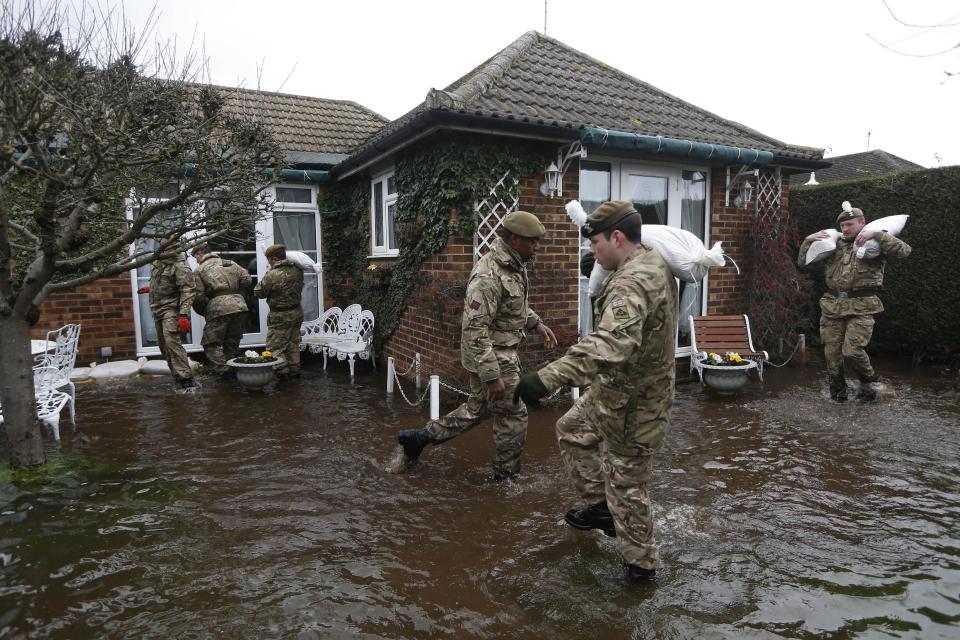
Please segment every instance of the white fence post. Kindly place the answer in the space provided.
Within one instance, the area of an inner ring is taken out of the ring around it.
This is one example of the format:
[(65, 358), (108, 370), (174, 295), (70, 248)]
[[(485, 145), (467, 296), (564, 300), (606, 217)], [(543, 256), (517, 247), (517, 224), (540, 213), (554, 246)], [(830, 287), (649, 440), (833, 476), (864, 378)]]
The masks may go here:
[(572, 399), (575, 403), (579, 398), (580, 396), (580, 392), (579, 387), (572, 387), (571, 390)]
[(432, 375), (430, 378), (430, 419), (435, 420), (439, 419), (439, 375)]
[(387, 395), (389, 396), (394, 393), (394, 385), (395, 365), (395, 361), (393, 357), (388, 357), (387, 364)]
[(416, 389), (419, 394), (421, 387), (421, 357), (420, 353), (415, 353), (415, 375)]

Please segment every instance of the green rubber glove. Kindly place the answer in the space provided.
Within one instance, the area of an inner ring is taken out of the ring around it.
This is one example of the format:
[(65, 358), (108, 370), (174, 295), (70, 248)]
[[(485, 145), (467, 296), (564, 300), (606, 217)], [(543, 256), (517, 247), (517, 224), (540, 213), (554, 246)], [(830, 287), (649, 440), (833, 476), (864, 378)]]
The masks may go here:
[(546, 387), (537, 373), (529, 373), (521, 377), (513, 396), (513, 400), (515, 404), (521, 399), (528, 405), (536, 404), (541, 398), (548, 396), (550, 392)]

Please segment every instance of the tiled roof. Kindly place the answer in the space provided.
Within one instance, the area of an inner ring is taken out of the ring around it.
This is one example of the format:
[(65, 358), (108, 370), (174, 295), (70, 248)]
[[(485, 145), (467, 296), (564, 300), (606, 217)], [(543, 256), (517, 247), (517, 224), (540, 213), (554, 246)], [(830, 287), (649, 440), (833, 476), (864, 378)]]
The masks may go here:
[(820, 159), (824, 150), (787, 144), (697, 107), (592, 58), (552, 38), (530, 31), (488, 60), (443, 90), (431, 90), (423, 103), (376, 134), (363, 148), (369, 147), (429, 111), (444, 111), (576, 130), (591, 127), (769, 151), (779, 156), (800, 159)]
[(253, 113), (263, 118), (267, 126), (272, 130), (283, 149), (288, 152), (308, 152), (330, 154), (348, 154), (389, 122), (386, 118), (352, 101), (336, 100), (236, 88), (218, 87), (227, 97), (227, 109), (234, 113)]
[[(832, 163), (832, 167), (815, 170), (815, 178), (818, 183), (832, 182), (874, 177), (902, 171), (924, 169), (922, 166), (878, 149), (876, 150), (828, 158), (824, 160)], [(807, 183), (810, 177), (810, 171), (791, 176), (790, 183), (795, 185)]]

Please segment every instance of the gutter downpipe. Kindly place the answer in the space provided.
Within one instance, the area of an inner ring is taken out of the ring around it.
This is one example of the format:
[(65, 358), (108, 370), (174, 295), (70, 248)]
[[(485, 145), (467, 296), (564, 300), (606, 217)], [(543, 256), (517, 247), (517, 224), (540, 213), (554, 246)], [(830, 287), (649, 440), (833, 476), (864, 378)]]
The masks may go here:
[(754, 149), (696, 142), (659, 136), (652, 136), (593, 127), (586, 127), (581, 130), (580, 138), (581, 144), (594, 147), (636, 151), (648, 154), (712, 162), (723, 165), (736, 164), (758, 167), (771, 163), (774, 157), (773, 153)]

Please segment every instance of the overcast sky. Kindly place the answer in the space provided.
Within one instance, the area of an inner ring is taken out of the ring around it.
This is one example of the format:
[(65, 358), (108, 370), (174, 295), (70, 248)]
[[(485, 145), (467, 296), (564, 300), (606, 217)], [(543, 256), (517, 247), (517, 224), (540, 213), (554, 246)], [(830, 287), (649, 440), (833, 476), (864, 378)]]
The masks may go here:
[[(546, 35), (691, 103), (788, 143), (826, 148), (828, 157), (879, 148), (927, 167), (960, 164), (960, 47), (960, 22), (960, 3), (956, 0), (886, 0), (891, 10), (903, 22), (917, 25), (952, 24), (932, 29), (899, 25), (881, 0), (806, 0), (802, 2), (741, 1), (549, 0)], [(156, 37), (175, 38), (182, 49), (194, 38), (206, 49), (212, 82), (358, 102), (392, 120), (421, 102), (431, 87), (442, 88), (530, 30), (544, 30), (544, 0), (417, 1), (205, 0), (125, 0), (127, 19), (141, 27), (154, 4), (157, 10)], [(905, 54), (922, 55), (949, 50), (931, 58), (899, 55), (869, 37)], [(945, 81), (945, 70), (959, 74)]]

